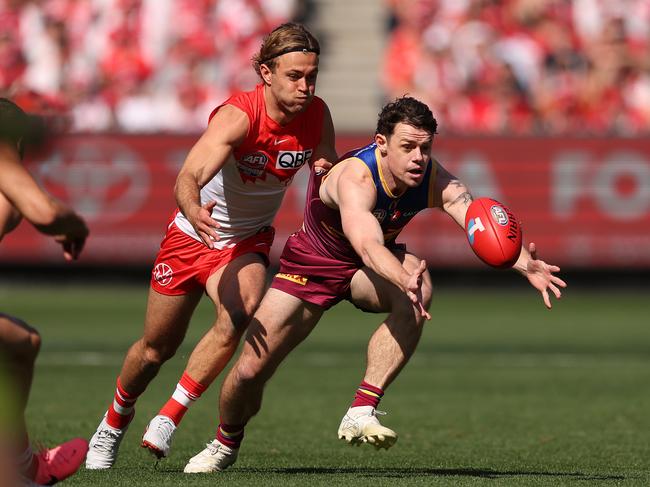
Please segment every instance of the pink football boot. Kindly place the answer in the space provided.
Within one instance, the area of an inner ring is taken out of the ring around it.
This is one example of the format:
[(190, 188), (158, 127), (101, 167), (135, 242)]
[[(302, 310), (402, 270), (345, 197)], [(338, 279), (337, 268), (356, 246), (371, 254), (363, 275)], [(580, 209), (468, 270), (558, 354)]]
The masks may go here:
[(76, 472), (85, 459), (88, 448), (88, 442), (84, 439), (76, 438), (50, 449), (45, 449), (35, 455), (38, 461), (37, 473), (34, 480), (37, 484), (46, 485), (52, 485), (67, 478)]

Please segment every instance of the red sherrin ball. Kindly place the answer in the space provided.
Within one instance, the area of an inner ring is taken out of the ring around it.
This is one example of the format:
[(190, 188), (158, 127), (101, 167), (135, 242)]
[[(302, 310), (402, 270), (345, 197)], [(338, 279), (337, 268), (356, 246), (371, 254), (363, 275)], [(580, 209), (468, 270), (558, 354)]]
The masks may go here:
[(522, 245), (522, 233), (521, 224), (509, 209), (494, 199), (488, 198), (480, 198), (473, 201), (468, 209), (465, 219), (465, 228), (469, 243), (475, 254), (485, 263), (496, 268), (507, 268), (512, 266), (519, 257)]

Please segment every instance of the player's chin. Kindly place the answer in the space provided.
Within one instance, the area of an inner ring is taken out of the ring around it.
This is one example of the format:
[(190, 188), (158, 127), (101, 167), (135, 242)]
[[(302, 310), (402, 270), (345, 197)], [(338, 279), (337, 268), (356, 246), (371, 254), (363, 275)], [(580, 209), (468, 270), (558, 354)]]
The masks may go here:
[(311, 102), (313, 97), (299, 97), (295, 99), (294, 98), (294, 102), (292, 106), (293, 110), (293, 111), (298, 112), (304, 111), (310, 103)]
[(410, 187), (416, 187), (423, 183), (424, 177), (424, 172), (414, 171), (409, 171), (406, 175), (406, 184)]

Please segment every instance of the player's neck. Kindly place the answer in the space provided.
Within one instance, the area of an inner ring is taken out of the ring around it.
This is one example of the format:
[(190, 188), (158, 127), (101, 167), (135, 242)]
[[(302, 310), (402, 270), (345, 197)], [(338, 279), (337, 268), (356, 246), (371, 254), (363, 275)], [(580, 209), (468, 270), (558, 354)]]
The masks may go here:
[(288, 124), (299, 114), (289, 112), (283, 109), (271, 92), (269, 88), (265, 86), (264, 92), (264, 96), (267, 115), (269, 117), (275, 122), (283, 126)]
[(394, 175), (390, 169), (388, 160), (384, 157), (380, 156), (379, 164), (381, 169), (382, 178), (385, 186), (390, 192), (394, 197), (400, 196), (407, 190), (407, 186), (394, 176)]

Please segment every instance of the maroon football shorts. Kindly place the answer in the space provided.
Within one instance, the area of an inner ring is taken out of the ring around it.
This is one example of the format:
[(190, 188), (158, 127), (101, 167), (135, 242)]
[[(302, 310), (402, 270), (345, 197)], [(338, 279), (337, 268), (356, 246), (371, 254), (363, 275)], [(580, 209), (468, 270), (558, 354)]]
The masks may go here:
[(208, 278), (218, 270), (239, 256), (249, 253), (259, 253), (264, 260), (266, 267), (269, 263), (268, 255), (274, 238), (274, 227), (265, 227), (254, 235), (230, 247), (222, 249), (210, 249), (202, 242), (198, 241), (181, 231), (175, 224), (171, 224), (163, 240), (153, 268), (151, 280), (151, 287), (160, 294), (169, 295), (183, 295), (199, 289), (204, 289)]
[(350, 284), (353, 276), (362, 266), (360, 259), (355, 262), (344, 261), (320, 255), (315, 249), (303, 231), (299, 231), (289, 237), (281, 255), (279, 272), (274, 276), (271, 287), (327, 309), (333, 306), (342, 300), (350, 298)]

